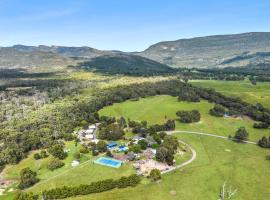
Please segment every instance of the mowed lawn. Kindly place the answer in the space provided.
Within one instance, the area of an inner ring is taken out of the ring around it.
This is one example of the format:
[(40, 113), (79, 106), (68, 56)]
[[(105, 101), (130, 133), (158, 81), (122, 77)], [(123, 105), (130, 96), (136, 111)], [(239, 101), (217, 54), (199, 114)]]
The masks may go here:
[(238, 128), (242, 126), (246, 127), (246, 128), (250, 135), (249, 140), (253, 141), (257, 141), (263, 136), (270, 136), (270, 130), (254, 129), (253, 127), (254, 121), (247, 117), (241, 118), (226, 118), (222, 117), (220, 118), (209, 115), (209, 110), (215, 105), (209, 103), (206, 101), (202, 101), (198, 103), (181, 102), (177, 101), (177, 97), (165, 96), (156, 96), (152, 97), (142, 98), (138, 101), (127, 101), (123, 103), (117, 103), (110, 106), (106, 107), (99, 111), (100, 116), (101, 115), (120, 117), (122, 116), (128, 119), (140, 121), (145, 120), (150, 124), (154, 124), (156, 123), (160, 124), (164, 123), (168, 119), (177, 119), (176, 112), (179, 110), (188, 110), (197, 109), (201, 114), (201, 121), (197, 123), (186, 124), (176, 121), (176, 129), (179, 130), (194, 131), (220, 135), (226, 136), (233, 135)]
[(115, 199), (124, 200), (163, 200), (167, 199), (176, 200), (217, 200), (219, 194), (220, 188), (225, 181), (238, 191), (232, 200), (263, 200), (270, 199), (270, 184), (269, 180), (270, 174), (270, 162), (267, 158), (270, 153), (268, 149), (263, 149), (251, 144), (240, 144), (226, 140), (204, 136), (181, 134), (176, 134), (179, 138), (192, 146), (197, 151), (197, 158), (193, 163), (173, 172), (163, 175), (161, 183), (143, 183), (136, 187), (123, 189), (117, 189), (107, 192), (71, 198), (67, 200), (111, 200)]
[(245, 101), (246, 101), (253, 104), (260, 103), (265, 106), (269, 108), (270, 108), (270, 82), (260, 83), (258, 81), (257, 85), (252, 85), (249, 80), (241, 81), (226, 81), (206, 80), (195, 80), (190, 82), (194, 85), (207, 88), (213, 88), (217, 91), (222, 93), (228, 96), (234, 96), (239, 97)]

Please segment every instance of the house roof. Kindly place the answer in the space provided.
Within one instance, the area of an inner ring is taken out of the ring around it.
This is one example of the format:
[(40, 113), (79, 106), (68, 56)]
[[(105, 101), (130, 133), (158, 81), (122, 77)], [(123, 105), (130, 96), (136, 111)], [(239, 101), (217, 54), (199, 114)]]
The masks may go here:
[(112, 142), (106, 145), (109, 147), (113, 147), (118, 145), (117, 144), (116, 142)]

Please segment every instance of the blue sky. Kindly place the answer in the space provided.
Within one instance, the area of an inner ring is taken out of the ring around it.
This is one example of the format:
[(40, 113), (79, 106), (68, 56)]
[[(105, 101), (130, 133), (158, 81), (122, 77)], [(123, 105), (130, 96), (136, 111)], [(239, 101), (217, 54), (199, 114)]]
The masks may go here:
[(114, 49), (126, 51), (140, 51), (157, 42), (176, 39), (210, 35), (259, 31), (270, 32), (270, 0), (0, 0), (0, 46), (8, 46), (16, 44), (35, 45), (43, 44), (50, 45), (81, 46), (90, 46), (96, 48), (109, 50)]

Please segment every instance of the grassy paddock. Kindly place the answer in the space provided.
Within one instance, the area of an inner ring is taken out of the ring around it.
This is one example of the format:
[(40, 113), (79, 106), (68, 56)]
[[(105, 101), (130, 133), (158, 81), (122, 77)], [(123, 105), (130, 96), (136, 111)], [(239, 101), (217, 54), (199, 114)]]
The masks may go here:
[(206, 101), (202, 101), (198, 103), (178, 102), (176, 97), (166, 96), (156, 96), (152, 97), (143, 98), (138, 101), (127, 101), (123, 103), (117, 103), (111, 106), (106, 107), (98, 112), (101, 115), (106, 115), (118, 117), (122, 116), (128, 119), (135, 120), (145, 120), (152, 124), (159, 123), (159, 124), (163, 123), (168, 119), (177, 119), (176, 111), (181, 110), (189, 110), (196, 109), (200, 111), (201, 115), (201, 121), (197, 123), (186, 124), (176, 121), (176, 129), (179, 130), (195, 131), (209, 133), (226, 136), (233, 135), (239, 127), (244, 126), (250, 134), (249, 139), (253, 141), (257, 141), (263, 136), (270, 136), (270, 131), (268, 130), (256, 129), (252, 128), (254, 121), (247, 117), (241, 118), (221, 118), (210, 116), (208, 113), (210, 108), (212, 108), (215, 104), (211, 104)]
[(270, 84), (269, 82), (261, 83), (257, 83), (257, 85), (253, 85), (248, 81), (226, 81), (206, 80), (195, 80), (190, 82), (194, 85), (199, 86), (207, 88), (213, 88), (217, 91), (222, 93), (228, 96), (234, 96), (239, 97), (245, 101), (246, 101), (253, 104), (260, 103), (269, 108), (270, 108)]
[(270, 175), (269, 165), (270, 161), (265, 158), (269, 155), (269, 151), (258, 147), (254, 145), (243, 144), (239, 144), (225, 140), (210, 137), (193, 135), (177, 134), (180, 139), (190, 144), (197, 152), (197, 157), (195, 161), (189, 165), (183, 168), (167, 174), (163, 175), (161, 183), (153, 183), (141, 184), (134, 188), (118, 189), (103, 193), (67, 199), (70, 200), (109, 200), (118, 199), (125, 200), (129, 199), (136, 200), (162, 200), (166, 199), (179, 200), (188, 200), (192, 199), (197, 200), (217, 200), (220, 188), (225, 181), (230, 185), (238, 190), (234, 200), (258, 200), (270, 198), (270, 186), (268, 178)]

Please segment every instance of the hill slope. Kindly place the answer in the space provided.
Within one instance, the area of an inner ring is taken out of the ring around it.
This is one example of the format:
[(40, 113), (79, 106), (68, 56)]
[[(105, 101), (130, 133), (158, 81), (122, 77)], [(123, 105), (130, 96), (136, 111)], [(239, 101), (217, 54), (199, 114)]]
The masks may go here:
[(164, 64), (154, 61), (153, 60), (136, 55), (133, 55), (125, 53), (113, 53), (109, 55), (98, 56), (100, 57), (93, 58), (89, 61), (84, 62), (80, 63), (77, 67), (98, 72), (112, 74), (116, 74), (137, 75), (145, 75), (166, 74), (174, 72), (174, 69)]
[(238, 66), (244, 66), (255, 63), (264, 63), (265, 60), (270, 60), (270, 33), (264, 33), (249, 33), (229, 35), (220, 35), (177, 40), (175, 41), (161, 42), (153, 45), (144, 51), (136, 54), (176, 67), (215, 67)]

